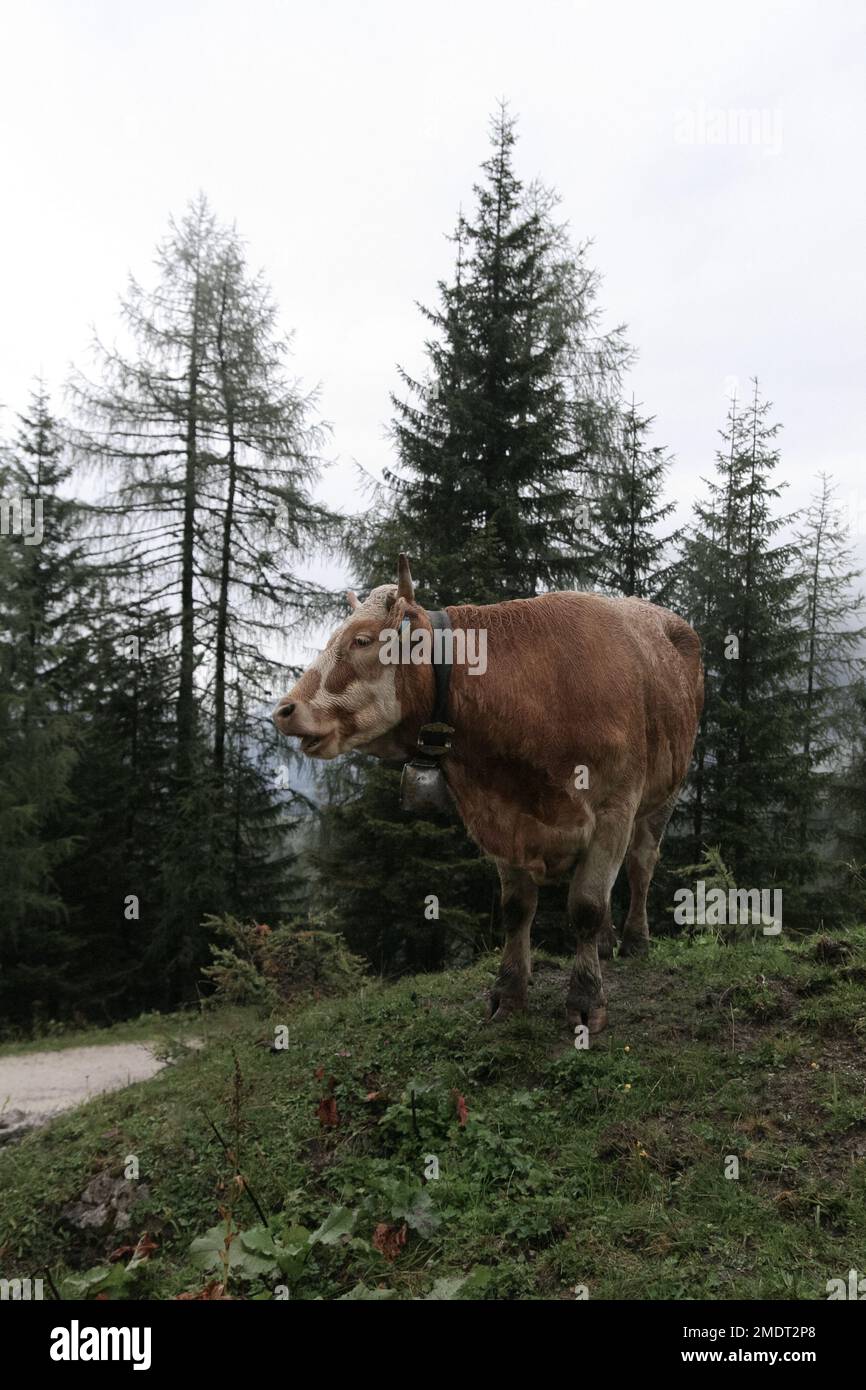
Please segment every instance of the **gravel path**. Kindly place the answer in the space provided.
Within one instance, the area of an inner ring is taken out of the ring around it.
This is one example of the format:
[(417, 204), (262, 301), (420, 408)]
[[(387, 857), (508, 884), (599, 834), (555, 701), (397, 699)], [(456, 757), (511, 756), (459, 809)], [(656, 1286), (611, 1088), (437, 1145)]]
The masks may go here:
[(0, 1058), (0, 1126), (5, 1116), (8, 1122), (20, 1114), (27, 1128), (102, 1093), (116, 1090), (151, 1077), (162, 1069), (166, 1063), (157, 1059), (147, 1044), (119, 1043), (38, 1052)]

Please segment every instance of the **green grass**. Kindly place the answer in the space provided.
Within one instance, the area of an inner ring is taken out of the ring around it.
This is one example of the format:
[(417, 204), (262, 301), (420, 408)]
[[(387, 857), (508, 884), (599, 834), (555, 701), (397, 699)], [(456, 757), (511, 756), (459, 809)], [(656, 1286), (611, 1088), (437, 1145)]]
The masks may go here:
[[(844, 964), (830, 966), (815, 957), (814, 939), (794, 944), (767, 938), (733, 945), (668, 939), (654, 943), (649, 959), (607, 963), (611, 1027), (586, 1051), (577, 1051), (563, 1023), (568, 962), (539, 959), (528, 1014), (496, 1029), (483, 1025), (484, 993), (496, 966), (491, 957), (462, 972), (370, 985), (354, 998), (328, 1001), (266, 1020), (243, 1010), (209, 1018), (206, 1049), (186, 1056), (148, 1083), (90, 1103), (0, 1154), (0, 1275), (30, 1274), (47, 1265), (61, 1291), (70, 1275), (105, 1263), (112, 1248), (148, 1232), (158, 1248), (118, 1283), (114, 1295), (164, 1299), (200, 1290), (223, 1275), (190, 1256), (190, 1244), (208, 1231), (262, 1226), (253, 1198), (271, 1227), (248, 1242), (276, 1241), (284, 1272), (262, 1272), (235, 1236), (228, 1290), (234, 1297), (269, 1297), (277, 1284), (296, 1299), (343, 1297), (359, 1285), (405, 1299), (454, 1296), (459, 1278), (470, 1274), (461, 1296), (506, 1299), (568, 1299), (584, 1284), (591, 1299), (810, 1299), (826, 1297), (826, 1281), (866, 1262), (866, 1068), (863, 1031), (866, 928), (846, 934)], [(61, 1212), (102, 1169), (119, 1176), (130, 1154), (139, 1159), (140, 1197), (127, 1234), (85, 1238), (63, 1226)], [(297, 1224), (312, 1232), (336, 1209), (347, 1234), (304, 1245)], [(237, 1155), (248, 1189), (240, 1186), (210, 1120)], [(277, 1022), (289, 1025), (289, 1048), (270, 1051)], [(337, 1125), (321, 1124), (321, 1099), (335, 1101)], [(730, 1155), (739, 1160), (739, 1180), (724, 1177)], [(460, 1124), (459, 1096), (469, 1112)]]
[(203, 1014), (197, 1010), (184, 1013), (163, 1014), (152, 1012), (102, 1028), (84, 1027), (58, 1028), (26, 1041), (8, 1041), (0, 1043), (0, 1058), (50, 1050), (63, 1050), (77, 1047), (129, 1042), (158, 1042), (187, 1039), (201, 1035)]

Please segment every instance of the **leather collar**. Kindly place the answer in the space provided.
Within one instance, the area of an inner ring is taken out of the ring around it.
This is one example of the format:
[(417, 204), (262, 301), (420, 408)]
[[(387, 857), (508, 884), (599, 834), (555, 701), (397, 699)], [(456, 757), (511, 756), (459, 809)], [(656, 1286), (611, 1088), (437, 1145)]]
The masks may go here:
[(452, 662), (450, 658), (452, 653), (452, 644), (446, 641), (442, 643), (441, 660), (437, 661), (435, 634), (437, 630), (450, 631), (452, 626), (447, 611), (443, 610), (425, 610), (434, 634), (431, 655), (435, 685), (434, 707), (430, 721), (422, 725), (418, 737), (418, 748), (425, 755), (437, 761), (446, 755), (451, 746), (451, 739), (455, 731), (448, 718), (448, 699)]

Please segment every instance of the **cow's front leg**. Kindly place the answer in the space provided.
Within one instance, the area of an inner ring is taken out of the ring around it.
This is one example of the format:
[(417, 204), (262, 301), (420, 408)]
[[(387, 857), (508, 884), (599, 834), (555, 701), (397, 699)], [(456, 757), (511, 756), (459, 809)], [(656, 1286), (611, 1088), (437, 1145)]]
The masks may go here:
[(613, 923), (611, 909), (608, 902), (606, 918), (597, 936), (597, 951), (600, 959), (611, 959), (618, 942), (617, 935)]
[(598, 818), (592, 840), (572, 879), (568, 899), (568, 919), (576, 937), (576, 953), (567, 998), (567, 1016), (569, 1028), (585, 1025), (591, 1034), (601, 1032), (607, 1025), (607, 1004), (599, 959), (599, 944), (606, 945), (612, 932), (610, 895), (629, 840), (633, 813), (630, 807), (612, 809)]
[(567, 1001), (567, 1017), (569, 1028), (573, 1030), (579, 1025), (587, 1026), (590, 1034), (601, 1032), (607, 1025), (607, 1005), (598, 953), (598, 936), (604, 922), (604, 905), (585, 898), (569, 894), (569, 920), (577, 935), (575, 960), (570, 979)]
[(497, 976), (490, 993), (489, 1006), (489, 1021), (502, 1021), (514, 1012), (525, 1010), (528, 1003), (528, 986), (531, 973), (530, 935), (537, 904), (538, 890), (530, 875), (524, 870), (497, 861), (501, 885), (502, 918), (506, 936), (504, 951)]

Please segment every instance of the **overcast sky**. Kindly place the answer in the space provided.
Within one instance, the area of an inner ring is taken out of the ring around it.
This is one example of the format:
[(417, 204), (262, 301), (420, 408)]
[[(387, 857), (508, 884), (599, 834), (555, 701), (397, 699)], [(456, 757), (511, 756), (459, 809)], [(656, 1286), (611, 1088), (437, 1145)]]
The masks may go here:
[(130, 270), (147, 280), (154, 246), (196, 190), (204, 189), (221, 218), (235, 221), (276, 292), (284, 327), (295, 331), (294, 368), (307, 385), (321, 384), (320, 412), (333, 426), (323, 497), (351, 509), (354, 459), (376, 474), (390, 456), (385, 434), (396, 362), (418, 369), (425, 328), (414, 301), (431, 301), (452, 260), (446, 238), (486, 156), (488, 116), (502, 95), (519, 117), (518, 173), (556, 185), (575, 237), (592, 237), (607, 323), (625, 321), (640, 356), (628, 385), (656, 420), (655, 440), (676, 453), (672, 488), (684, 512), (709, 469), (731, 382), (757, 374), (784, 428), (780, 441), (791, 506), (804, 502), (819, 468), (833, 473), (866, 550), (863, 383), (866, 378), (863, 149), (866, 132), (866, 6), (860, 0), (801, 3), (591, 3), (573, 0), (442, 0), (424, 5), (405, 0), (244, 0), (243, 4), (186, 0), (2, 0), (0, 43), (4, 213), (0, 230), (0, 398), (8, 409), (21, 408), (34, 372), (59, 389), (72, 361), (86, 367), (91, 325), (109, 340), (115, 331), (117, 299)]

